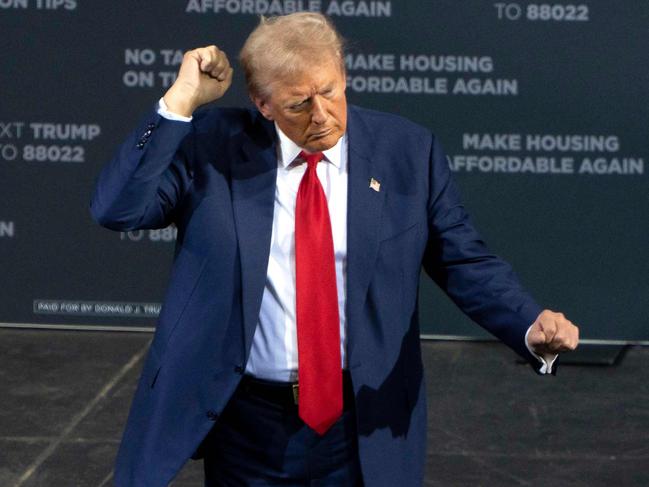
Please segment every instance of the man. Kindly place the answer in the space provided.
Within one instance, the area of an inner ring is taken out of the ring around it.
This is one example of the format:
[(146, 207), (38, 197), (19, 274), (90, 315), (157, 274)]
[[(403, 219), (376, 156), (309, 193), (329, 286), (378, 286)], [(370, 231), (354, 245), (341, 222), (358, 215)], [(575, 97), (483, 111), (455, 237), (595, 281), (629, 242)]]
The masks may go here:
[(288, 485), (371, 486), (420, 485), (423, 478), (426, 418), (425, 392), (419, 342), (417, 292), (421, 265), (466, 313), (545, 373), (550, 372), (557, 352), (576, 347), (578, 329), (560, 314), (542, 309), (524, 292), (507, 264), (490, 254), (467, 218), (438, 141), (426, 130), (399, 117), (346, 105), (342, 41), (330, 23), (320, 14), (302, 13), (262, 20), (240, 53), (249, 91), (257, 110), (198, 108), (222, 97), (231, 84), (232, 70), (225, 54), (212, 45), (185, 54), (177, 80), (142, 125), (122, 146), (117, 156), (101, 173), (91, 207), (94, 217), (103, 225), (120, 231), (178, 225), (178, 238), (170, 285), (134, 400), (117, 461), (116, 486), (166, 486), (190, 456), (204, 458), (206, 485)]

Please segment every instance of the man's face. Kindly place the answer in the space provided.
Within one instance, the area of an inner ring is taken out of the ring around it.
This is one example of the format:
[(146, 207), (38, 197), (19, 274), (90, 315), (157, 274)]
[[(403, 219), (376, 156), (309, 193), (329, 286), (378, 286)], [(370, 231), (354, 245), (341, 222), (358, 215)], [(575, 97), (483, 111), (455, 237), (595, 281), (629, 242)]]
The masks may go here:
[(288, 79), (280, 79), (272, 83), (270, 87), (271, 95), (266, 97), (253, 97), (254, 102), (265, 117), (276, 122), (281, 130), (296, 144), (310, 152), (324, 151), (334, 146), (346, 130), (347, 116), (347, 109), (345, 92), (346, 82), (344, 73), (339, 63), (333, 60), (326, 64), (303, 72)]

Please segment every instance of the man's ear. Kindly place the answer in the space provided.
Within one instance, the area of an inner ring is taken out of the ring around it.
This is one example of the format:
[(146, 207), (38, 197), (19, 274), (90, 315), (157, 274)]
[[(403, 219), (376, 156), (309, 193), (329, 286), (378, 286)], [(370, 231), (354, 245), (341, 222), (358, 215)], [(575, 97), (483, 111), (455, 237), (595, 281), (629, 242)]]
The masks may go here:
[(272, 114), (268, 104), (265, 99), (259, 96), (255, 95), (251, 95), (251, 99), (258, 109), (263, 116), (267, 119), (271, 121), (273, 120)]

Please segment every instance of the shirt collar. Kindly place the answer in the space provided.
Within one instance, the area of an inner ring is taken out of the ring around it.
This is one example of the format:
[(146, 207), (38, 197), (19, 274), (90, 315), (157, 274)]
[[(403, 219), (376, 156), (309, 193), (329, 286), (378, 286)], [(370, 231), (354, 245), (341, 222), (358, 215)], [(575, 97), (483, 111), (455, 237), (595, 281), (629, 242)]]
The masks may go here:
[[(297, 157), (303, 149), (293, 142), (279, 127), (275, 122), (275, 128), (278, 134), (280, 150), (279, 151), (279, 161), (281, 166), (285, 168), (291, 164)], [(342, 152), (347, 135), (345, 133), (332, 148), (323, 151), (325, 159), (339, 169), (340, 169), (342, 162)]]

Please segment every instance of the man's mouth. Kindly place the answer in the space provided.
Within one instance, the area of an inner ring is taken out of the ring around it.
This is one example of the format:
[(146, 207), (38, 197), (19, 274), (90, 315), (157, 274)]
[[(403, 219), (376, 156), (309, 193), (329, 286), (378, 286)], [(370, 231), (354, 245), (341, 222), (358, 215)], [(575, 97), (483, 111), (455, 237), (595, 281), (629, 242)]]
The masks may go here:
[(322, 131), (312, 134), (311, 137), (317, 139), (322, 138), (330, 134), (332, 130), (333, 129), (328, 129), (323, 131)]

